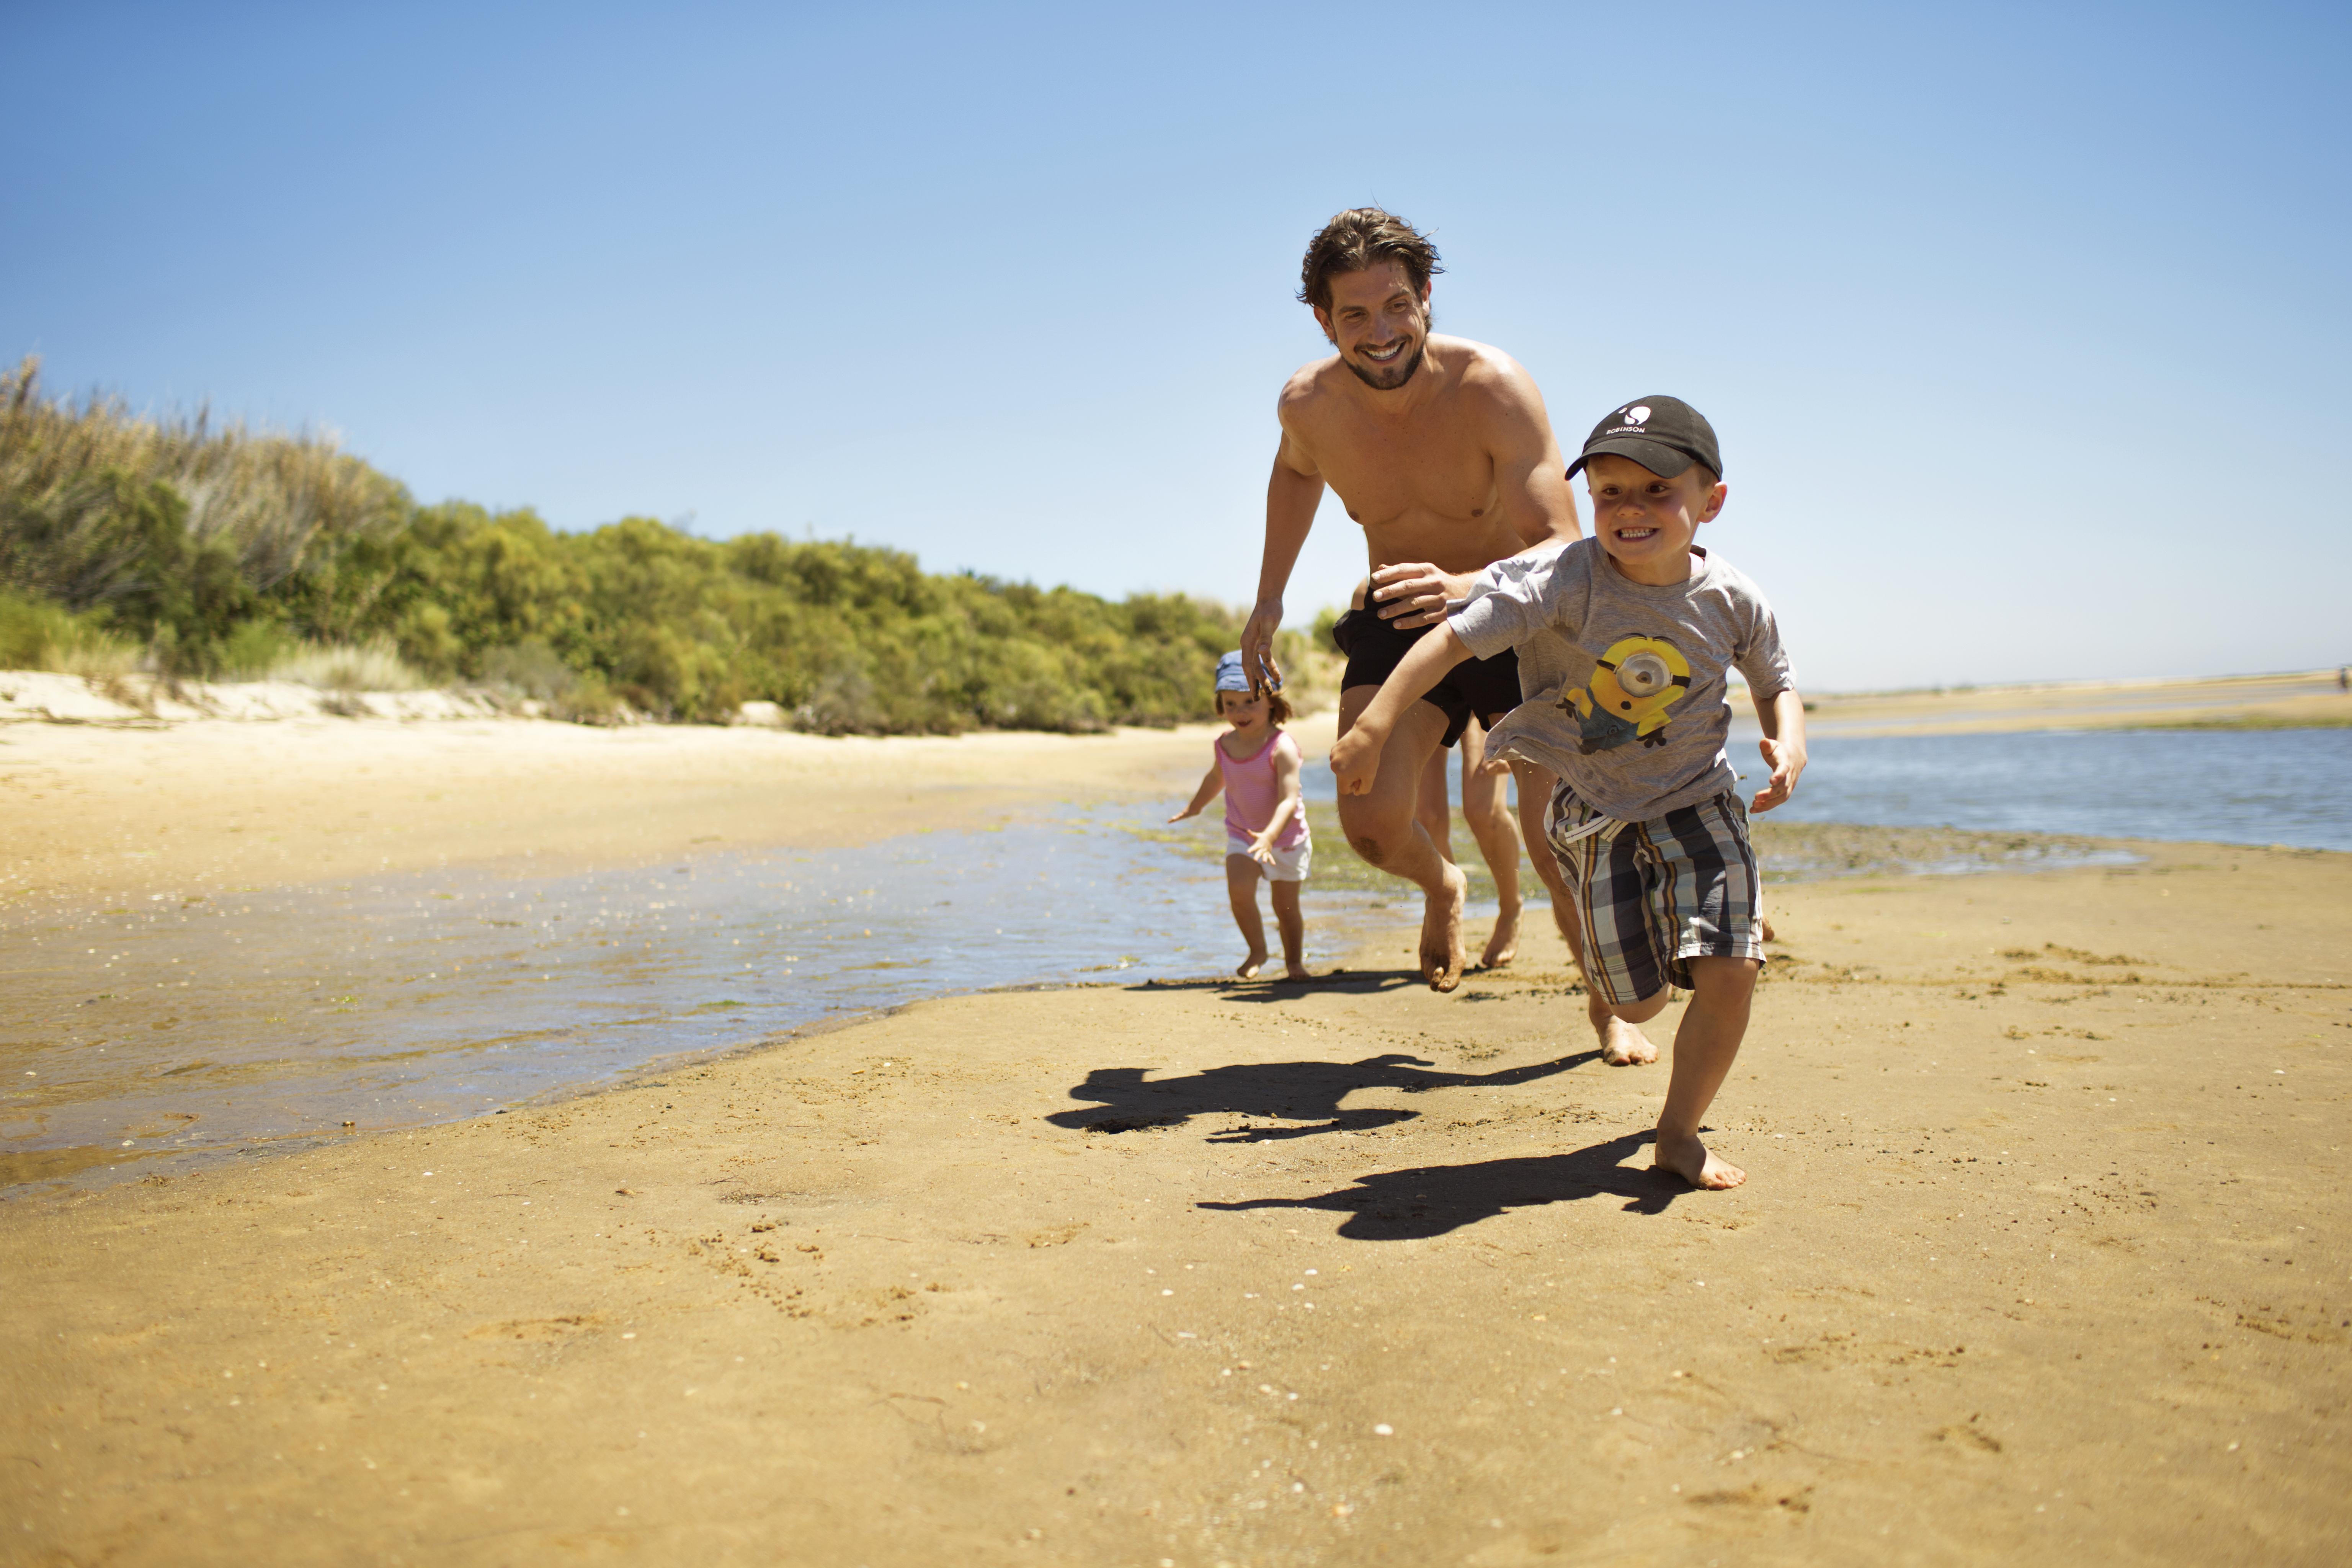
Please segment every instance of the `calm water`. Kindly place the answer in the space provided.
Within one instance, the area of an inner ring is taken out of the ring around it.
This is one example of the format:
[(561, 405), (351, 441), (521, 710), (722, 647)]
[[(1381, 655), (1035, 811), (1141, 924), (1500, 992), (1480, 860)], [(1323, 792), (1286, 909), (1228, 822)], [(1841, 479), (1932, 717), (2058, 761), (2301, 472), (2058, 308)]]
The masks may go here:
[[(915, 999), (1012, 984), (1218, 973), (1241, 956), (1218, 863), (1139, 830), (1165, 814), (1118, 806), (976, 832), (921, 834), (850, 850), (709, 857), (632, 871), (544, 878), (440, 872), (373, 878), (331, 887), (153, 900), (71, 919), (16, 917), (0, 938), (0, 1156), (19, 1177), (46, 1171), (39, 1152), (108, 1147), (117, 1159), (333, 1131), (347, 1119), (367, 1128), (451, 1119), (639, 1068)], [(1309, 956), (1321, 962), (1348, 942), (1338, 927), (1361, 896), (1309, 894)]]
[[(849, 850), (714, 855), (636, 870), (562, 877), (419, 873), (320, 887), (165, 899), (75, 915), (0, 916), (0, 1182), (152, 1168), (150, 1156), (254, 1148), (278, 1140), (451, 1119), (920, 997), (1023, 984), (1221, 973), (1239, 956), (1224, 898), (1215, 814), (1173, 838), (1156, 830), (1166, 807), (1129, 804), (1014, 823), (994, 831), (919, 835)], [(2266, 732), (2095, 732), (1821, 740), (1790, 819), (2352, 848), (2352, 731)], [(1318, 964), (1348, 947), (1370, 895), (1309, 891), (1309, 952)], [(1309, 796), (1330, 799), (1328, 769), (1309, 765)]]
[[(1798, 795), (1778, 814), (1795, 821), (1928, 826), (2352, 850), (2352, 729), (2264, 731), (2066, 731), (1916, 737), (1818, 738)], [(1749, 792), (1763, 780), (1751, 736), (1733, 752)]]

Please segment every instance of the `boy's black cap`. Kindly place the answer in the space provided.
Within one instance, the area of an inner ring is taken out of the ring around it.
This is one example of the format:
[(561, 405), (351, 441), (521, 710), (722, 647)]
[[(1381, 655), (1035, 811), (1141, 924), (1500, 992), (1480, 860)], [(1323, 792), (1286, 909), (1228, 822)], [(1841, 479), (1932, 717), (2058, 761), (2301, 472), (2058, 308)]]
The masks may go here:
[(1681, 399), (1661, 395), (1636, 399), (1612, 412), (1593, 428), (1578, 458), (1568, 467), (1567, 475), (1571, 478), (1595, 456), (1606, 453), (1624, 456), (1667, 479), (1677, 476), (1696, 460), (1721, 479), (1724, 473), (1715, 432), (1705, 417)]

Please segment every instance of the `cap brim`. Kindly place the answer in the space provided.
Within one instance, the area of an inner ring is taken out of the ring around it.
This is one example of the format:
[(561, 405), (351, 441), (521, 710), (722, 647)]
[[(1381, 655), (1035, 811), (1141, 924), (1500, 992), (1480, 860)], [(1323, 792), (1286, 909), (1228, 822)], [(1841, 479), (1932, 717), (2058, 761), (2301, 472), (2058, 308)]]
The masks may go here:
[(1698, 461), (1692, 454), (1661, 442), (1633, 437), (1612, 437), (1590, 444), (1569, 467), (1566, 474), (1571, 478), (1595, 456), (1609, 454), (1624, 456), (1663, 478), (1675, 478)]

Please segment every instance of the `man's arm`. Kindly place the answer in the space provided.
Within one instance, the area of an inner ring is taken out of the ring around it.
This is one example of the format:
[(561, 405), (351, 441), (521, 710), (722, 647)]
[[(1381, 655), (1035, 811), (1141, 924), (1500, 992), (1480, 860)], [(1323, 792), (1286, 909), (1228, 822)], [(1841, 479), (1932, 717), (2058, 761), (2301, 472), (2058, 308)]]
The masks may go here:
[(1299, 442), (1286, 429), (1276, 457), (1267, 489), (1265, 534), (1256, 603), (1240, 640), (1244, 669), (1254, 692), (1280, 690), (1283, 679), (1273, 660), (1273, 641), (1284, 616), (1283, 595), (1291, 573), (1313, 523), (1325, 485), (1319, 470)]
[(1382, 684), (1376, 697), (1338, 742), (1330, 754), (1330, 763), (1341, 795), (1369, 794), (1387, 739), (1402, 713), (1437, 684), (1454, 668), (1472, 654), (1449, 623), (1416, 640)]
[[(1502, 516), (1528, 551), (1570, 542), (1581, 537), (1580, 520), (1562, 458), (1539, 393), (1530, 376), (1508, 357), (1488, 350), (1482, 353), (1464, 395), (1479, 412)], [(1373, 575), (1378, 613), (1406, 630), (1433, 623), (1444, 614), (1446, 603), (1466, 596), (1473, 574), (1448, 574), (1425, 563), (1388, 566)]]
[(1784, 689), (1767, 702), (1755, 703), (1763, 735), (1759, 750), (1772, 771), (1769, 784), (1755, 796), (1749, 809), (1753, 812), (1768, 811), (1790, 799), (1808, 762), (1802, 701), (1794, 689)]

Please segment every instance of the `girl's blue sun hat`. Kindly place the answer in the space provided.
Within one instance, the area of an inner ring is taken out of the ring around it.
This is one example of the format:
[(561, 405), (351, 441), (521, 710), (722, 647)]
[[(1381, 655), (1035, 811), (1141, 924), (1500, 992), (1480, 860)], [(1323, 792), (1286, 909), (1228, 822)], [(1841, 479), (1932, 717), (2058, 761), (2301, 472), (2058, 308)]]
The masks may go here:
[(1217, 668), (1214, 689), (1220, 692), (1229, 691), (1248, 694), (1252, 689), (1244, 668), (1243, 656), (1241, 650), (1234, 650), (1222, 655)]

